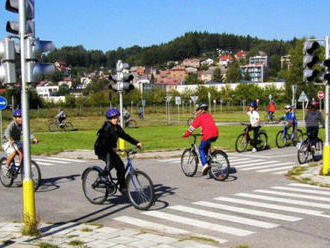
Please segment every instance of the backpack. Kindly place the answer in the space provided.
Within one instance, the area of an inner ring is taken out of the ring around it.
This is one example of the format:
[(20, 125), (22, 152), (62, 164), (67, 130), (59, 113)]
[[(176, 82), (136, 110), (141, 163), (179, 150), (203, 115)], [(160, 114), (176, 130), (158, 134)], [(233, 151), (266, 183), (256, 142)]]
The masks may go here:
[(94, 149), (95, 155), (97, 155), (99, 159), (101, 159), (106, 155), (107, 151), (107, 143), (105, 137), (105, 127), (106, 123), (104, 123), (104, 125), (98, 130), (97, 135), (98, 136), (94, 144)]

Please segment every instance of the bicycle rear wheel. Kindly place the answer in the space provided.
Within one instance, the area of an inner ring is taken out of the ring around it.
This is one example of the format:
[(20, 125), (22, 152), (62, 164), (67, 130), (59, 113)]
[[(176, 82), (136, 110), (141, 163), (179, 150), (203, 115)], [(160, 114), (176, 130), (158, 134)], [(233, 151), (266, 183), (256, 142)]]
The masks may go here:
[[(36, 162), (31, 160), (31, 178), (34, 183), (34, 190), (37, 191), (37, 190), (40, 186), (41, 180), (41, 174), (40, 169), (37, 163)], [(23, 184), (24, 176), (24, 167), (22, 163), (21, 172), (21, 178)]]
[(209, 175), (216, 180), (223, 181), (227, 179), (229, 175), (230, 170), (230, 166), (229, 161), (227, 156), (223, 151), (219, 150), (215, 150), (211, 155), (211, 160), (209, 163), (211, 167), (209, 171)]
[(94, 204), (101, 204), (107, 199), (108, 193), (106, 186), (106, 182), (103, 182), (100, 174), (99, 171), (93, 168), (88, 168), (83, 172), (82, 185), (82, 186), (84, 194), (88, 201)]
[(181, 168), (183, 172), (186, 176), (191, 177), (195, 175), (197, 171), (198, 161), (198, 157), (196, 153), (190, 148), (184, 151), (181, 157)]
[(54, 132), (59, 130), (59, 125), (56, 124), (58, 123), (53, 122), (49, 124), (48, 127), (48, 128), (50, 132)]
[(152, 181), (148, 175), (145, 172), (136, 170), (131, 174), (131, 173), (127, 176), (126, 180), (127, 190), (128, 197), (134, 207), (140, 210), (145, 210), (149, 209), (154, 202), (154, 187)]
[(305, 139), (301, 145), (298, 150), (297, 156), (299, 164), (303, 164), (306, 163), (307, 160), (309, 156), (308, 143)]
[(312, 154), (313, 159), (314, 161), (318, 161), (322, 159), (323, 153), (323, 141), (320, 139), (318, 139), (315, 146), (315, 150)]
[(281, 130), (277, 133), (276, 138), (276, 144), (278, 148), (282, 148), (286, 146), (287, 144), (287, 138), (285, 134), (284, 136), (284, 132), (285, 131)]
[(237, 138), (235, 142), (235, 147), (236, 151), (240, 153), (246, 151), (248, 145), (248, 141), (247, 141), (245, 133), (241, 133), (243, 134), (240, 134)]
[(0, 161), (0, 180), (2, 185), (6, 187), (10, 187), (13, 183), (14, 178), (13, 177), (11, 172), (10, 169), (7, 169), (6, 164), (6, 159), (4, 156)]
[(266, 149), (268, 142), (268, 137), (266, 133), (264, 132), (260, 132), (258, 136), (257, 141), (256, 147), (258, 151), (260, 151)]

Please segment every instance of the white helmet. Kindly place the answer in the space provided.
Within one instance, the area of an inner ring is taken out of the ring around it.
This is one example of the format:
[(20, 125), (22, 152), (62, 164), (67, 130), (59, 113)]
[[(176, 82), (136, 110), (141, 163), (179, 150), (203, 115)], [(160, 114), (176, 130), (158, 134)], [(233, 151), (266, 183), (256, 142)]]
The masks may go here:
[(286, 104), (285, 109), (292, 109), (292, 106), (291, 105), (287, 105)]

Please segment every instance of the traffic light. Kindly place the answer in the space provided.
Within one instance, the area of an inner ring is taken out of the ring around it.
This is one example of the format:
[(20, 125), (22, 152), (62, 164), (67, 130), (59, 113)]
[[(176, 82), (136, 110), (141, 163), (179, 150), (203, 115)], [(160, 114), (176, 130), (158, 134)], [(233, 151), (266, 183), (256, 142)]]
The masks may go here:
[(115, 92), (120, 91), (124, 91), (127, 93), (132, 90), (134, 89), (134, 87), (131, 83), (134, 78), (134, 76), (128, 71), (129, 65), (130, 64), (124, 63), (120, 60), (118, 60), (116, 66), (116, 71), (117, 71), (116, 75), (112, 76), (110, 74), (109, 79), (109, 80), (113, 82), (110, 86)]
[(51, 63), (44, 63), (46, 64), (39, 63), (40, 58), (42, 54), (43, 53), (52, 51), (56, 48), (55, 47), (52, 41), (43, 41), (35, 38), (29, 37), (28, 36), (25, 40), (25, 46), (26, 50), (25, 54), (26, 68), (27, 66), (26, 73), (26, 82), (29, 83), (35, 83), (39, 81), (40, 77), (47, 74), (51, 74), (55, 72), (55, 65)]
[(304, 50), (303, 67), (304, 65), (303, 80), (306, 82), (311, 82), (318, 76), (319, 72), (314, 66), (319, 62), (319, 58), (315, 53), (315, 51), (319, 48), (320, 44), (316, 41), (305, 41), (304, 46)]
[[(35, 9), (34, 4), (34, 0), (25, 0), (25, 6), (26, 30), (26, 34), (32, 34), (34, 37), (35, 29), (35, 25), (33, 20), (35, 15), (34, 16)], [(6, 0), (6, 3), (5, 8), (9, 11), (16, 13), (19, 13), (19, 0)], [(6, 28), (7, 32), (9, 32), (15, 34), (19, 34), (19, 22), (15, 21), (7, 21)]]
[(329, 85), (330, 81), (330, 59), (327, 59), (322, 62), (324, 63), (322, 63), (325, 69), (325, 71), (322, 77), (322, 79), (328, 83)]
[(1, 61), (0, 68), (0, 82), (2, 82), (5, 84), (11, 84), (16, 83), (16, 73), (14, 59), (15, 61), (15, 46), (14, 41), (8, 38), (3, 39), (5, 40), (0, 41), (0, 57)]

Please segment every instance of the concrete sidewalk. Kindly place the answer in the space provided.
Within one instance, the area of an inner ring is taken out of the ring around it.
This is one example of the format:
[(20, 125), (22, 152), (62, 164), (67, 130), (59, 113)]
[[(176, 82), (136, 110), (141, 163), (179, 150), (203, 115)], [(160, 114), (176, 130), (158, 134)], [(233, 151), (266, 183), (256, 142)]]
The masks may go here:
[(19, 248), (40, 247), (55, 248), (78, 247), (105, 248), (109, 247), (122, 248), (152, 248), (156, 247), (161, 248), (180, 248), (184, 247), (195, 248), (209, 248), (220, 247), (220, 244), (216, 241), (196, 236), (187, 236), (175, 234), (166, 234), (153, 232), (141, 229), (140, 230), (129, 228), (118, 228), (106, 227), (99, 225), (75, 223), (55, 224), (42, 224), (40, 230), (40, 235), (35, 237), (27, 236), (23, 236), (21, 233), (23, 227), (23, 223), (0, 223), (0, 247), (12, 247)]

